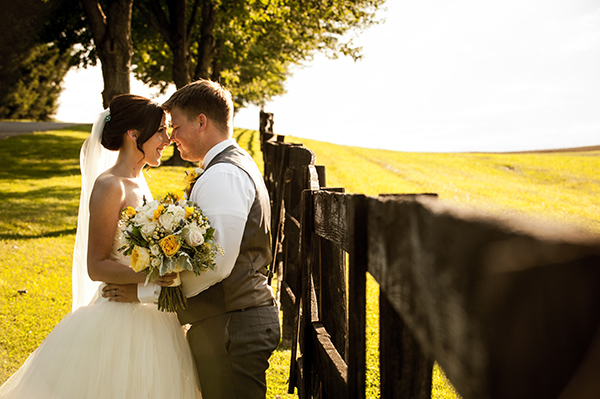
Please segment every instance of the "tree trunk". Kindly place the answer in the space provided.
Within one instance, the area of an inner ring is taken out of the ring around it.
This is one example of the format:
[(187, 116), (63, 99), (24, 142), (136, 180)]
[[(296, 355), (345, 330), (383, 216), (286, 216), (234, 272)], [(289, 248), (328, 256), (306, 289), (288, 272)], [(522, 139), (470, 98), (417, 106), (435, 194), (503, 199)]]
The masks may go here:
[(106, 16), (98, 0), (81, 0), (84, 8), (102, 67), (104, 86), (102, 94), (104, 108), (108, 107), (109, 101), (117, 95), (130, 92), (130, 68), (133, 49), (131, 39), (131, 21), (133, 0), (109, 0)]
[[(186, 0), (180, 0), (175, 3), (170, 3), (170, 12), (178, 11), (171, 18), (171, 49), (173, 53), (173, 67), (172, 76), (177, 90), (191, 82), (190, 69), (191, 71), (191, 59), (189, 53), (189, 38), (186, 29), (187, 24), (186, 17)], [(183, 159), (176, 145), (172, 143), (173, 149), (173, 155), (162, 164), (166, 166), (175, 166), (194, 167), (197, 165)]]
[(218, 39), (215, 47), (212, 65), (212, 69), (211, 80), (215, 81), (220, 83), (220, 79), (222, 70), (223, 69), (221, 59), (222, 53), (222, 49), (224, 45), (224, 38)]
[(173, 68), (172, 77), (177, 89), (179, 89), (184, 86), (191, 82), (190, 69), (190, 59), (187, 44), (181, 43), (182, 44), (177, 44), (172, 48), (173, 54)]
[(203, 3), (202, 8), (201, 35), (198, 44), (198, 51), (197, 66), (194, 76), (195, 80), (200, 78), (207, 79), (209, 78), (209, 67), (213, 60), (215, 45), (214, 32), (217, 16), (217, 9), (211, 0)]
[(173, 53), (173, 81), (178, 89), (191, 82), (191, 59), (189, 54), (190, 40), (190, 34), (188, 33), (187, 8), (187, 0), (178, 0), (167, 2), (170, 21), (168, 31), (171, 39), (167, 41)]

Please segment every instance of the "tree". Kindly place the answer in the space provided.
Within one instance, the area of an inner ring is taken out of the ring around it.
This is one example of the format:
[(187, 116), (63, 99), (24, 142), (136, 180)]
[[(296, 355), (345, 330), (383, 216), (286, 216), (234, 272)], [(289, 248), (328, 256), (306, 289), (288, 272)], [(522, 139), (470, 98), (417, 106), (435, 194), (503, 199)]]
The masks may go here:
[(130, 78), (131, 60), (133, 49), (131, 38), (131, 21), (133, 0), (108, 0), (105, 13), (99, 0), (81, 0), (89, 25), (90, 31), (94, 41), (97, 55), (101, 62), (104, 87), (102, 94), (104, 108), (108, 107), (110, 100), (117, 95), (130, 92)]
[(50, 20), (56, 9), (61, 4), (58, 0), (50, 3), (39, 0), (24, 0), (16, 2), (9, 2), (3, 6), (3, 11), (0, 15), (0, 25), (12, 27), (4, 31), (0, 38), (0, 118), (47, 120), (56, 112), (58, 98), (62, 89), (60, 83), (63, 79), (69, 67), (70, 55), (69, 51), (62, 51), (57, 47), (51, 44), (47, 44), (44, 38), (46, 21)]
[(353, 46), (352, 40), (345, 40), (351, 32), (363, 29), (375, 23), (375, 13), (385, 0), (243, 0), (139, 0), (135, 2), (134, 21), (134, 72), (137, 78), (152, 86), (158, 86), (164, 91), (171, 81), (179, 88), (193, 80), (207, 78), (219, 81), (231, 90), (239, 107), (249, 104), (262, 105), (273, 97), (284, 93), (283, 84), (288, 76), (290, 65), (301, 64), (310, 60), (316, 52), (323, 52), (333, 57), (340, 53), (356, 59), (360, 57), (360, 48)]

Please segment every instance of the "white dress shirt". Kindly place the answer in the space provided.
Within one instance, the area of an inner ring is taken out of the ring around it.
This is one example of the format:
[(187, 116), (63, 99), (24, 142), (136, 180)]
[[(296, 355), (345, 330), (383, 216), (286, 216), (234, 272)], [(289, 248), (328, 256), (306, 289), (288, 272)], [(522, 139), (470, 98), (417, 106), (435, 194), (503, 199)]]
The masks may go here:
[[(215, 230), (215, 239), (224, 251), (224, 255), (217, 255), (214, 270), (208, 270), (197, 276), (192, 271), (185, 271), (181, 273), (182, 286), (185, 297), (192, 297), (228, 277), (232, 270), (239, 253), (243, 233), (249, 212), (255, 197), (255, 189), (253, 181), (246, 172), (231, 163), (218, 163), (205, 171), (195, 184), (190, 195), (190, 200), (196, 203), (209, 220), (210, 224)], [(156, 302), (161, 287), (154, 284), (138, 284), (138, 297), (141, 302)], [(231, 138), (220, 143), (213, 147), (206, 155), (203, 162), (203, 169), (207, 166), (213, 158), (229, 146), (234, 145), (239, 147), (235, 139)]]

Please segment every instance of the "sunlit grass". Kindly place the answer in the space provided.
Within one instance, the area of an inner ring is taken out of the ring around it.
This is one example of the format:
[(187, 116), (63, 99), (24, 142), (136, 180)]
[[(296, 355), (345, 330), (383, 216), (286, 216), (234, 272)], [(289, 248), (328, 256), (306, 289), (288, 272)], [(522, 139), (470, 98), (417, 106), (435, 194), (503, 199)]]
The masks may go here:
[(441, 199), (465, 207), (470, 207), (505, 216), (513, 215), (572, 225), (599, 234), (600, 230), (600, 175), (600, 151), (560, 153), (504, 154), (470, 153), (410, 153), (342, 146), (305, 139), (286, 137), (286, 141), (302, 143), (317, 154), (317, 164), (326, 165), (327, 187), (343, 186), (348, 193), (362, 193), (374, 196), (383, 193), (437, 193)]

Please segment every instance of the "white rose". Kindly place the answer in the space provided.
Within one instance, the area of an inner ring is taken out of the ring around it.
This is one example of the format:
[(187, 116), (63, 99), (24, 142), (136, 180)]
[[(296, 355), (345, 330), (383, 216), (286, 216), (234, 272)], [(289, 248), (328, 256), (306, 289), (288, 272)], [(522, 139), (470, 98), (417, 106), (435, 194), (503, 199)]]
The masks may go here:
[(148, 203), (140, 209), (134, 218), (134, 220), (137, 224), (141, 224), (146, 223), (153, 220), (154, 216), (154, 211), (159, 207), (159, 203), (157, 200)]
[(171, 233), (177, 230), (180, 226), (180, 221), (185, 218), (186, 213), (185, 209), (172, 204), (170, 204), (166, 209), (164, 214), (159, 217), (159, 222), (164, 226), (168, 233)]
[(151, 262), (151, 266), (155, 268), (159, 268), (162, 264), (162, 258), (158, 257), (152, 257)]
[(148, 223), (142, 225), (140, 230), (142, 235), (145, 240), (149, 240), (149, 238), (151, 238), (155, 231), (158, 225), (157, 222), (153, 221), (146, 222)]
[(162, 226), (163, 226), (167, 233), (171, 233), (173, 232), (175, 219), (173, 214), (169, 212), (165, 212), (160, 216), (158, 220)]
[(188, 232), (185, 237), (185, 241), (188, 246), (194, 247), (198, 246), (204, 243), (204, 239), (203, 234), (206, 232), (194, 223), (188, 227)]
[(161, 254), (161, 250), (159, 245), (155, 244), (154, 244), (150, 246), (150, 248), (151, 254), (155, 256), (159, 256)]
[(134, 222), (139, 225), (142, 225), (152, 221), (154, 216), (154, 211), (158, 208), (158, 204), (153, 202), (148, 204), (147, 204), (140, 209), (138, 211), (134, 217)]
[(139, 212), (134, 216), (133, 220), (135, 224), (139, 225), (143, 225), (151, 221), (144, 212)]
[(175, 205), (169, 205), (167, 209), (168, 212), (173, 214), (176, 223), (179, 223), (181, 219), (185, 219), (186, 212), (185, 208)]

